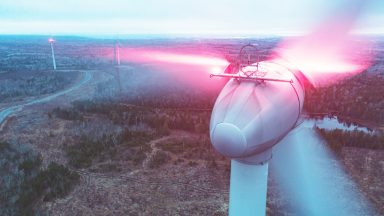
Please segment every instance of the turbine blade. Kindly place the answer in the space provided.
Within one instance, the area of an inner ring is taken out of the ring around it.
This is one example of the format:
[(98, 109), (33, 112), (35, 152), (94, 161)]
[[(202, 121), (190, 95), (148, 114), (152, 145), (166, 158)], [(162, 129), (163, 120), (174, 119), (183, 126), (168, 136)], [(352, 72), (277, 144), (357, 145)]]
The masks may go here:
[[(178, 48), (145, 48), (147, 47), (130, 48), (124, 47), (126, 48), (120, 48), (120, 57), (122, 61), (134, 63), (149, 63), (158, 65), (166, 67), (168, 64), (168, 67), (173, 67), (177, 65), (187, 67), (187, 66), (191, 67), (195, 66), (206, 67), (209, 69), (217, 69), (214, 67), (221, 67), (223, 71), (230, 63), (223, 57), (218, 55), (206, 54), (202, 53), (197, 50), (185, 50)], [(208, 71), (209, 73), (212, 71)]]
[(365, 39), (352, 34), (352, 31), (357, 20), (362, 13), (364, 7), (370, 1), (354, 0), (345, 2), (349, 5), (344, 5), (338, 10), (333, 13), (334, 15), (326, 19), (321, 23), (309, 34), (305, 36), (293, 39), (288, 39), (281, 42), (276, 49), (277, 54), (283, 58), (289, 61), (301, 70), (312, 83), (314, 86), (325, 85), (336, 78), (343, 78), (347, 75), (352, 75), (361, 72), (371, 65), (372, 55), (368, 53), (369, 42)]
[(227, 60), (219, 55), (203, 54), (208, 51), (203, 52), (198, 50), (193, 50), (186, 51), (185, 49), (177, 48), (167, 48), (127, 47), (122, 47), (119, 49), (120, 55), (120, 59), (122, 63), (129, 63), (134, 64), (138, 63), (142, 65), (144, 64), (161, 73), (171, 75), (175, 82), (184, 83), (193, 87), (208, 91), (213, 90), (217, 90), (224, 85), (223, 81), (228, 79), (222, 79), (222, 81), (217, 81), (213, 82), (209, 78), (211, 73), (223, 73), (230, 63)]
[(310, 215), (314, 216), (329, 215), (349, 215), (353, 216), (364, 215), (376, 215), (372, 207), (362, 194), (360, 194), (357, 186), (353, 181), (346, 173), (338, 160), (330, 151), (325, 144), (311, 128), (307, 128), (303, 124), (294, 130), (278, 144), (274, 147), (273, 154), (273, 158), (270, 163), (271, 173), (272, 178), (276, 179), (277, 185), (282, 197), (286, 197), (289, 201), (289, 205), (293, 210), (295, 215)]

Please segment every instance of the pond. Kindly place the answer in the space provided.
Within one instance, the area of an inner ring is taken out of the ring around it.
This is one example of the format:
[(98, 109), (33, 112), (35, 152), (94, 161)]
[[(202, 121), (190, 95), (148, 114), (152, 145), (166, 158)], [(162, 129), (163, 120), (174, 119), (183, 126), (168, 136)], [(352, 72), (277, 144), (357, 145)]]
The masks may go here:
[(330, 130), (339, 129), (347, 131), (351, 131), (355, 130), (364, 132), (368, 133), (372, 133), (375, 132), (371, 129), (366, 127), (359, 126), (354, 124), (349, 124), (340, 120), (339, 118), (335, 117), (330, 117), (326, 117), (317, 119), (313, 118), (309, 118), (305, 120), (302, 124), (303, 126), (309, 128), (314, 128), (312, 127), (316, 126), (319, 128), (326, 129)]

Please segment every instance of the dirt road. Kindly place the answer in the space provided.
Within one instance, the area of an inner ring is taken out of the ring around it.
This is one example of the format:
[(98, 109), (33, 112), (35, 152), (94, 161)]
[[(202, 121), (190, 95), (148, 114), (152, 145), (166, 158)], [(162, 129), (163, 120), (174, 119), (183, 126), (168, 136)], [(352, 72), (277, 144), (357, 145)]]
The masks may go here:
[(70, 87), (66, 89), (60, 91), (49, 95), (34, 99), (25, 101), (24, 103), (12, 106), (1, 110), (0, 113), (0, 127), (6, 119), (13, 114), (20, 111), (24, 108), (28, 106), (47, 102), (62, 95), (66, 94), (81, 87), (83, 85), (90, 81), (92, 79), (92, 75), (93, 74), (88, 71), (84, 71), (86, 72), (82, 72), (83, 76), (81, 80)]

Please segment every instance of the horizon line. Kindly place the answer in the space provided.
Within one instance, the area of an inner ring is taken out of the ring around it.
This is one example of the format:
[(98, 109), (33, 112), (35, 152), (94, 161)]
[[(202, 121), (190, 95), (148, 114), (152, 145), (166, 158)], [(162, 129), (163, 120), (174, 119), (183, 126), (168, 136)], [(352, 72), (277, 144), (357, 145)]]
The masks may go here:
[[(115, 33), (52, 33), (43, 33), (11, 32), (0, 32), (0, 36), (36, 36), (59, 37), (87, 37), (94, 38), (117, 39), (143, 39), (166, 38), (170, 37), (187, 38), (219, 38), (217, 39), (226, 38), (250, 38), (254, 37), (257, 38), (290, 37), (298, 37), (306, 35), (306, 32), (293, 31), (279, 32), (269, 31), (271, 32), (259, 33), (229, 33), (221, 32), (213, 33), (215, 32), (205, 33), (191, 33), (187, 32), (183, 33), (179, 32), (148, 33), (143, 32), (129, 33), (121, 33), (123, 34)], [(367, 30), (369, 31), (362, 31), (352, 32), (352, 34), (359, 36), (384, 36), (384, 30), (373, 31)]]

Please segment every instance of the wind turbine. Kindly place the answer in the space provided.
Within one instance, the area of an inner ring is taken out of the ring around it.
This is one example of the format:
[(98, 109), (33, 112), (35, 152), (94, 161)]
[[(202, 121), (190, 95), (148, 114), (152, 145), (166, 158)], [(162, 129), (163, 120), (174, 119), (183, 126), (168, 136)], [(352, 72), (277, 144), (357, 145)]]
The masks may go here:
[(121, 95), (122, 89), (120, 77), (120, 52), (119, 47), (120, 49), (119, 42), (120, 41), (116, 40), (114, 46), (114, 61), (116, 73), (117, 80), (118, 82), (119, 92)]
[(114, 51), (114, 55), (115, 65), (119, 66), (120, 64), (120, 56), (119, 43), (117, 39), (115, 42)]
[[(229, 215), (265, 215), (265, 210), (268, 174), (268, 162), (272, 157), (272, 148), (298, 124), (304, 100), (304, 88), (305, 78), (299, 70), (285, 66), (283, 62), (271, 61), (264, 61), (251, 64), (240, 63), (240, 71), (235, 74), (217, 74), (211, 76), (226, 77), (231, 78), (221, 92), (217, 99), (212, 112), (210, 127), (210, 135), (214, 148), (223, 155), (231, 159), (230, 196)], [(241, 57), (246, 49), (253, 46), (247, 45), (239, 52)], [(251, 54), (247, 51), (246, 55), (248, 63)]]
[[(301, 153), (297, 145), (291, 146), (282, 144), (300, 123), (300, 118), (304, 102), (306, 86), (316, 86), (329, 83), (329, 78), (341, 75), (359, 73), (369, 66), (370, 57), (359, 56), (360, 62), (356, 62), (352, 55), (358, 50), (364, 49), (366, 44), (357, 42), (353, 36), (349, 33), (360, 12), (363, 1), (351, 1), (333, 16), (323, 22), (309, 34), (303, 37), (284, 40), (276, 47), (274, 55), (270, 56), (268, 60), (260, 61), (258, 53), (254, 46), (246, 45), (240, 51), (238, 62), (231, 63), (222, 74), (211, 74), (211, 77), (220, 77), (229, 79), (216, 100), (211, 116), (210, 129), (210, 135), (213, 147), (221, 154), (231, 159), (231, 168), (229, 202), (229, 216), (255, 216), (265, 215), (268, 172), (268, 164), (272, 156), (272, 147), (278, 144), (285, 146), (286, 153), (279, 151), (278, 156), (285, 157), (286, 160), (278, 159), (278, 161), (291, 161), (289, 168), (300, 169), (300, 163), (306, 163), (314, 155)], [(173, 53), (148, 49), (132, 49), (127, 53), (121, 53), (130, 61), (142, 62), (171, 63), (205, 65), (215, 68), (220, 67), (227, 62), (220, 59), (210, 58), (177, 52)], [(298, 177), (306, 179), (297, 181), (305, 183), (304, 188), (312, 177), (302, 175)], [(328, 215), (319, 211), (311, 209), (309, 215)], [(324, 188), (320, 185), (314, 185), (330, 192), (331, 188)], [(300, 157), (299, 163), (292, 162), (296, 157)], [(337, 195), (331, 200), (337, 202)], [(194, 76), (185, 74), (188, 79)], [(304, 196), (302, 206), (306, 205)]]
[(53, 70), (56, 70), (56, 64), (54, 52), (54, 47), (53, 45), (55, 41), (53, 38), (49, 38), (48, 41), (50, 43), (52, 56), (53, 68)]
[[(353, 52), (364, 47), (364, 45), (357, 43), (349, 33), (362, 2), (358, 4), (353, 4), (345, 10), (323, 23), (309, 35), (295, 40), (285, 40), (275, 50), (275, 55), (265, 61), (251, 60), (249, 49), (253, 47), (249, 44), (241, 49), (239, 56), (240, 67), (235, 74), (212, 74), (211, 77), (224, 77), (230, 79), (219, 95), (215, 103), (211, 117), (210, 128), (210, 135), (213, 147), (221, 154), (231, 159), (229, 211), (230, 216), (255, 216), (265, 215), (268, 171), (268, 163), (272, 156), (272, 147), (282, 141), (293, 129), (299, 125), (305, 96), (305, 88), (308, 84), (315, 86), (329, 82), (329, 78), (337, 74), (362, 72), (368, 65), (368, 58), (365, 64), (355, 62), (350, 58)], [(297, 154), (298, 157), (310, 157), (310, 155)], [(312, 212), (311, 215), (322, 215), (318, 212)], [(253, 51), (254, 55), (258, 56), (257, 52)], [(288, 151), (285, 155), (291, 155)], [(280, 152), (279, 156), (285, 156)]]

